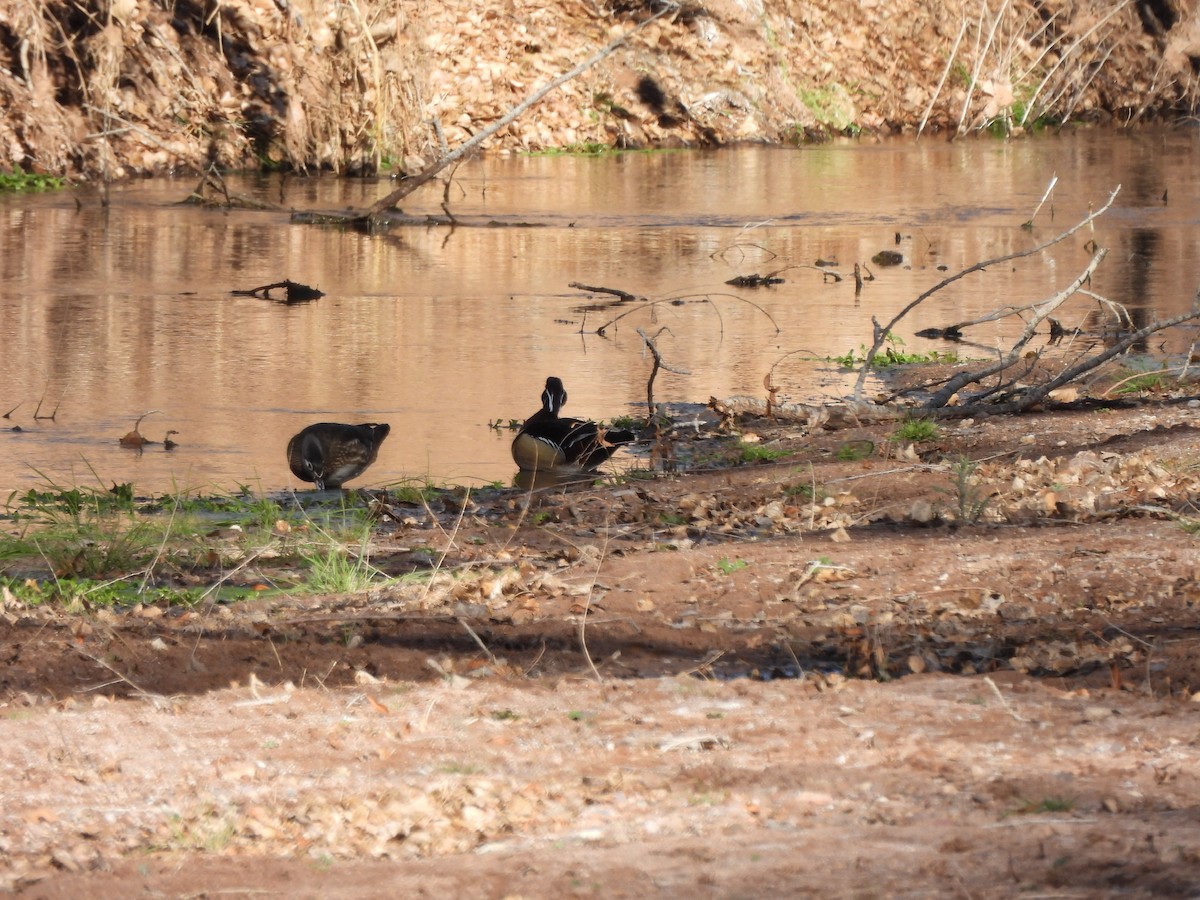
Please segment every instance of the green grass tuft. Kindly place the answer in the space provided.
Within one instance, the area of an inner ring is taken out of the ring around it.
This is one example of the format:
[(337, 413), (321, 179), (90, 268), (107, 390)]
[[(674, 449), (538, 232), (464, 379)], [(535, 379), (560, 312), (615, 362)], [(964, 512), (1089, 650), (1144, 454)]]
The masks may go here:
[(41, 192), (62, 189), (66, 184), (65, 179), (49, 175), (33, 173), (27, 173), (18, 168), (10, 173), (0, 172), (0, 193), (27, 192)]
[(739, 444), (741, 462), (748, 463), (770, 462), (789, 455), (791, 451), (767, 447), (757, 444)]
[(903, 421), (891, 435), (891, 440), (897, 442), (920, 442), (934, 440), (939, 436), (940, 431), (937, 423), (930, 419), (918, 418), (908, 418)]

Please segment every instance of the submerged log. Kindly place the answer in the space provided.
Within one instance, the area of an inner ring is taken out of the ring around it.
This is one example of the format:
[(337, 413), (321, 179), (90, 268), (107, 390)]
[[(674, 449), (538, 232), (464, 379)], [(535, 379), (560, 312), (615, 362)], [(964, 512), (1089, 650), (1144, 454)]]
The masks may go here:
[[(286, 280), (250, 289), (237, 289), (230, 291), (233, 296), (251, 296), (283, 303), (290, 304), (309, 302), (324, 296), (323, 292), (318, 289), (302, 284)], [(282, 289), (286, 292), (283, 299), (272, 297), (269, 292), (274, 289)]]
[(784, 278), (775, 277), (777, 273), (770, 273), (766, 275), (760, 275), (756, 273), (752, 275), (738, 276), (725, 282), (726, 285), (738, 287), (756, 287), (771, 286), (784, 283)]

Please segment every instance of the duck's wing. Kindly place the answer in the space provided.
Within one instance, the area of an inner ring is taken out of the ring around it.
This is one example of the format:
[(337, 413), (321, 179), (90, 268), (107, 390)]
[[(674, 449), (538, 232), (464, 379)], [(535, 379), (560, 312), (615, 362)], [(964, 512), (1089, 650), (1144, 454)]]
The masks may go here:
[(571, 466), (588, 469), (596, 467), (609, 458), (620, 444), (631, 442), (635, 438), (631, 432), (607, 430), (590, 421), (565, 418), (554, 418), (528, 423), (513, 441), (513, 458), (523, 470), (532, 471)]

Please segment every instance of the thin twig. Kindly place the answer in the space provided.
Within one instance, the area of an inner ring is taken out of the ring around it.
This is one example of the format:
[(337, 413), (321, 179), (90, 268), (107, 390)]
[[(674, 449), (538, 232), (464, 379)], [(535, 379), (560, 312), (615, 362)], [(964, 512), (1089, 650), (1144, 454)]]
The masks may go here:
[[(647, 421), (653, 420), (655, 409), (653, 395), (653, 387), (655, 379), (660, 368), (677, 374), (688, 375), (689, 372), (669, 366), (664, 361), (652, 338), (639, 327), (636, 331), (652, 354), (653, 363), (647, 384)], [(653, 336), (656, 338), (668, 329), (664, 326)]]
[(458, 623), (462, 626), (486, 655), (492, 664), (496, 664), (497, 660), (490, 650), (477, 634), (471, 627), (464, 617), (459, 616), (457, 619)]
[(940, 79), (932, 94), (920, 121), (916, 134), (916, 140), (919, 141), (935, 103), (940, 94), (951, 69), (959, 47), (968, 27), (968, 20), (964, 17), (958, 34), (951, 49)]
[(75, 647), (77, 652), (113, 673), (118, 680), (126, 684), (146, 699), (161, 701), (165, 699), (162, 695), (154, 694), (145, 690), (122, 673), (105, 660), (81, 648)]
[(1029, 720), (1023, 717), (1012, 708), (997, 686), (990, 677), (984, 676), (983, 680), (987, 684), (1006, 710), (1016, 722), (1028, 722)]
[(715, 305), (712, 300), (713, 296), (730, 297), (750, 305), (764, 315), (775, 328), (776, 333), (780, 333), (782, 330), (772, 315), (761, 306), (736, 294), (727, 293), (692, 295), (664, 298), (647, 302), (623, 312), (594, 330), (597, 335), (604, 336), (607, 329), (629, 315), (665, 303), (675, 304), (695, 297), (701, 297), (716, 309)]
[[(976, 53), (975, 65), (971, 75), (962, 110), (956, 131), (960, 135), (963, 131), (963, 126), (978, 79), (981, 68), (994, 39), (995, 33), (1008, 5), (1008, 0), (1003, 0), (987, 34), (987, 39), (983, 48)], [(980, 15), (980, 27), (981, 33), (984, 17), (987, 13), (986, 0)]]
[(1055, 187), (1058, 181), (1058, 176), (1054, 173), (1042, 197), (1028, 221), (1022, 226), (1028, 228), (1032, 228), (1034, 220)]
[(1188, 371), (1190, 363), (1186, 363), (1182, 365), (1159, 368), (1152, 371), (1140, 372), (1135, 373), (1111, 385), (1105, 391), (1099, 395), (1100, 399), (1108, 399), (1112, 393), (1123, 385), (1131, 381), (1151, 375), (1157, 375), (1175, 372), (1180, 372), (1182, 381), (1182, 375)]
[(598, 555), (596, 566), (589, 584), (582, 614), (579, 622), (577, 631), (581, 650), (597, 682), (602, 683), (603, 679), (598, 670), (587, 647), (586, 634), (587, 617), (589, 613), (592, 600), (600, 571), (606, 557), (608, 542), (607, 528), (605, 530), (605, 538)]
[(470, 488), (467, 488), (452, 530), (447, 537), (445, 545), (436, 562), (430, 571), (428, 580), (421, 598), (421, 604), (423, 605), (433, 587), (435, 577), (439, 572), (446, 557), (454, 545), (455, 540), (461, 526), (468, 505), (470, 494)]

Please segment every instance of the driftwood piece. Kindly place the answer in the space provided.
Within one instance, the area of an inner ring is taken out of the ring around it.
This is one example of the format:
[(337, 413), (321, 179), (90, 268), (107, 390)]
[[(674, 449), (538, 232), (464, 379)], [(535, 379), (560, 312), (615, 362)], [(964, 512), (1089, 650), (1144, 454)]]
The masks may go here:
[(754, 274), (750, 275), (737, 276), (725, 282), (726, 285), (738, 287), (768, 287), (786, 282), (783, 278), (776, 277), (778, 273), (773, 272), (765, 275)]
[[(236, 289), (229, 292), (235, 296), (251, 296), (288, 304), (311, 302), (325, 295), (318, 289), (302, 284), (285, 280), (283, 281), (244, 290)], [(282, 289), (286, 292), (282, 301), (270, 296), (270, 291), (274, 289)]]
[(808, 404), (793, 402), (772, 402), (769, 407), (766, 401), (757, 397), (735, 396), (721, 400), (711, 396), (708, 406), (725, 419), (731, 420), (738, 415), (753, 415), (806, 425), (811, 429), (823, 428), (834, 429), (857, 426), (866, 423), (899, 420), (912, 411), (903, 408), (877, 405), (867, 401), (847, 400), (821, 404)]
[(617, 297), (620, 302), (625, 302), (639, 299), (636, 295), (619, 289), (600, 286), (592, 286), (577, 282), (570, 282), (568, 286), (572, 288), (586, 291), (592, 293), (603, 293), (612, 295)]

